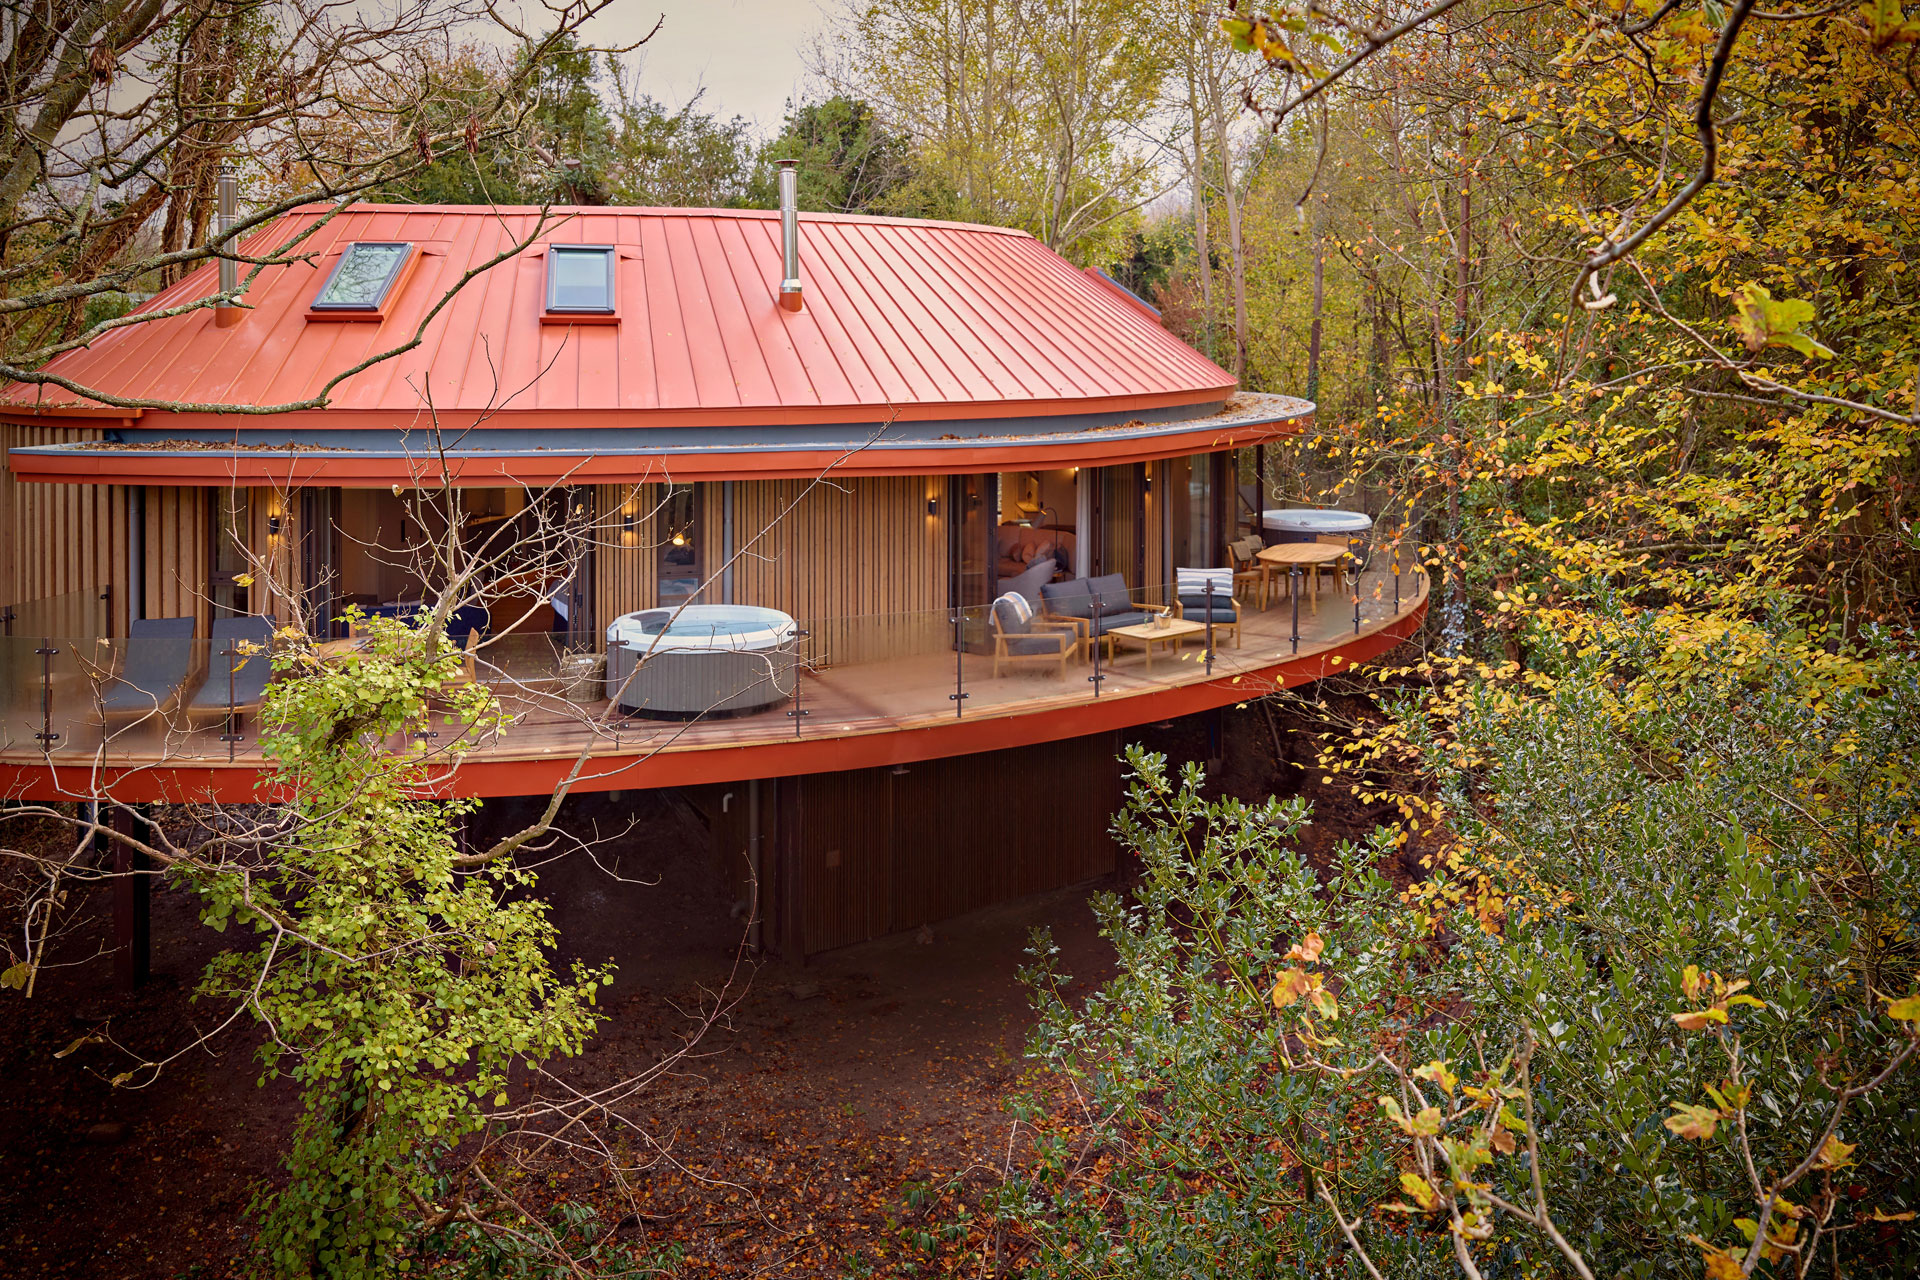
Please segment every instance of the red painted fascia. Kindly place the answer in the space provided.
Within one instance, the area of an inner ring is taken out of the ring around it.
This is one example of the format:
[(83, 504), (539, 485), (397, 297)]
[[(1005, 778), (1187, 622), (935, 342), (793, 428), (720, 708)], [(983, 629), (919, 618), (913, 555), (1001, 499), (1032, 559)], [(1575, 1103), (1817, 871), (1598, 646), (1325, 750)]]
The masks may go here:
[[(1220, 402), (1230, 398), (1236, 387), (1230, 382), (1219, 386), (1153, 394), (1067, 399), (1016, 399), (940, 402), (901, 406), (866, 403), (792, 406), (743, 406), (726, 408), (505, 410), (452, 406), (436, 411), (441, 430), (622, 428), (643, 431), (649, 428), (832, 425), (854, 422), (975, 420), (1126, 413)], [(263, 424), (280, 429), (333, 430), (427, 428), (435, 418), (423, 404), (416, 414), (334, 407), (261, 415), (147, 409), (141, 412), (143, 430), (228, 431)], [(43, 408), (0, 402), (0, 420), (27, 426), (53, 415), (72, 425), (124, 426), (130, 410), (79, 405)]]
[[(453, 487), (494, 487), (506, 484), (689, 482), (700, 480), (812, 478), (829, 471), (845, 476), (972, 474), (980, 471), (1102, 466), (1180, 457), (1255, 444), (1300, 433), (1310, 416), (1142, 438), (1051, 443), (1045, 441), (851, 452), (841, 449), (665, 455), (520, 454), (455, 460)], [(437, 461), (424, 454), (416, 458), (371, 457), (347, 451), (280, 454), (210, 450), (175, 454), (89, 449), (58, 453), (11, 453), (6, 460), (17, 481), (133, 485), (321, 484), (341, 488), (434, 487), (440, 483)]]

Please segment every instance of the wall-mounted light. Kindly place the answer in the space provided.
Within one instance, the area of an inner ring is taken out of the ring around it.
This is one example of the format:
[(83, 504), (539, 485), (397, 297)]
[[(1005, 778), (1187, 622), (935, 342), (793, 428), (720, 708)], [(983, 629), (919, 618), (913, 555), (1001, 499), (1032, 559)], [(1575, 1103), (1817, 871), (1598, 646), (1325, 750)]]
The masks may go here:
[(934, 516), (938, 514), (938, 498), (931, 496), (927, 499), (927, 515)]
[(279, 536), (282, 531), (282, 517), (278, 514), (270, 514), (267, 518), (267, 531), (270, 536)]
[(675, 532), (672, 536), (671, 541), (672, 545), (679, 547), (686, 545), (686, 538), (684, 532)]
[(622, 525), (624, 530), (629, 533), (634, 531), (636, 524), (636, 514), (630, 504), (622, 509)]

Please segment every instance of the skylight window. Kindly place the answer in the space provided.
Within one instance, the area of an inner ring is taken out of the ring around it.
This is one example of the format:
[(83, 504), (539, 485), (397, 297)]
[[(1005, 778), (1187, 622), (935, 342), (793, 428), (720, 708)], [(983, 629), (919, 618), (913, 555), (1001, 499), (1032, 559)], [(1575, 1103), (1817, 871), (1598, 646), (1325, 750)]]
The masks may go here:
[(343, 252), (332, 273), (311, 304), (314, 310), (353, 311), (377, 311), (386, 300), (414, 248), (413, 244), (406, 242), (354, 242)]
[(612, 314), (615, 310), (614, 273), (615, 252), (611, 246), (554, 245), (549, 248), (547, 311), (554, 313)]

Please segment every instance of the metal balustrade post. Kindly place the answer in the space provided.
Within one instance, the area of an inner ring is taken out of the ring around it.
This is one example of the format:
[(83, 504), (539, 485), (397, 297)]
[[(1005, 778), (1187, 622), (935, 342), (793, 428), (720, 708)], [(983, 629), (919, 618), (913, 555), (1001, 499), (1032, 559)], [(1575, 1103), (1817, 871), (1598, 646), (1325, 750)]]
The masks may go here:
[(1214, 652), (1214, 622), (1213, 607), (1214, 589), (1213, 580), (1210, 575), (1205, 582), (1205, 598), (1207, 614), (1205, 667), (1207, 676), (1212, 675)]
[(1396, 618), (1401, 610), (1401, 567), (1398, 548), (1396, 548), (1393, 559), (1394, 579), (1394, 614)]
[(36, 654), (42, 657), (42, 709), (43, 723), (42, 730), (34, 736), (41, 744), (43, 752), (48, 752), (60, 736), (51, 730), (51, 658), (61, 651), (53, 646), (49, 638), (43, 638), (41, 646), (36, 649)]
[(794, 722), (796, 739), (801, 737), (804, 718), (810, 713), (803, 706), (803, 664), (799, 659), (799, 642), (809, 637), (811, 632), (799, 629), (795, 634), (796, 648), (796, 660), (794, 668), (794, 677), (793, 708), (786, 713)]
[(1093, 684), (1095, 697), (1099, 698), (1104, 677), (1100, 669), (1100, 636), (1099, 626), (1101, 611), (1100, 596), (1093, 592), (1090, 596), (1091, 604), (1091, 615), (1088, 627), (1092, 652), (1092, 673), (1087, 679)]
[(1300, 566), (1294, 564), (1290, 570), (1286, 570), (1286, 592), (1294, 605), (1294, 652), (1300, 652)]
[(954, 704), (956, 718), (962, 718), (964, 702), (968, 696), (964, 688), (964, 637), (963, 633), (964, 609), (956, 608), (953, 615), (954, 623), (954, 645), (956, 657), (955, 670), (956, 681), (955, 692), (949, 696)]
[(1357, 550), (1360, 544), (1357, 537), (1349, 536), (1348, 562), (1351, 567), (1349, 582), (1354, 612), (1354, 634), (1358, 636), (1361, 626), (1361, 609), (1360, 590), (1362, 579), (1362, 564)]
[(227, 676), (228, 696), (225, 730), (219, 739), (227, 744), (229, 764), (235, 760), (236, 745), (241, 736), (237, 731), (237, 717), (235, 709), (235, 669), (234, 658), (239, 651), (231, 647), (221, 653), (227, 660), (228, 671)]

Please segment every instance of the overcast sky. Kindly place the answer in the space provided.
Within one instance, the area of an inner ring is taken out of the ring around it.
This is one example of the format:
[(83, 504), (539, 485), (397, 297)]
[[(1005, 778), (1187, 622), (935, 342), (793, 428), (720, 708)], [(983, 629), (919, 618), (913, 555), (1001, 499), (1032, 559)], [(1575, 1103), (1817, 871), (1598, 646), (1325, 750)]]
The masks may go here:
[(665, 19), (657, 35), (631, 57), (641, 60), (640, 89), (671, 106), (681, 105), (704, 87), (703, 108), (714, 115), (747, 117), (763, 136), (778, 130), (788, 98), (801, 98), (807, 86), (806, 55), (824, 18), (820, 0), (619, 0), (586, 29), (590, 40), (609, 45), (639, 39), (659, 19)]

